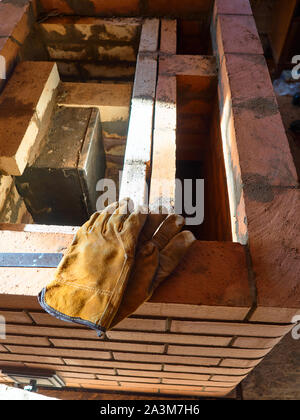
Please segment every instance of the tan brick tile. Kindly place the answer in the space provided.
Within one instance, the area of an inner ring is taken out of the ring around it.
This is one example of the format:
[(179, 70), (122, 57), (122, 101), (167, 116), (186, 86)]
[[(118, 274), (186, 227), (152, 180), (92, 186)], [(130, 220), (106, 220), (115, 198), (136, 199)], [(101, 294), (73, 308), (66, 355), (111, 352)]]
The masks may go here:
[(238, 321), (244, 320), (249, 310), (248, 308), (244, 307), (216, 306), (195, 305), (183, 304), (159, 303), (155, 303), (150, 301), (140, 306), (135, 313), (135, 315), (171, 317), (180, 318), (202, 319)]
[(255, 360), (240, 359), (236, 359), (232, 358), (232, 359), (223, 359), (219, 366), (223, 367), (228, 367), (241, 368), (239, 367), (245, 368), (254, 367), (260, 363), (263, 359)]
[(31, 319), (25, 312), (21, 311), (1, 311), (0, 309), (0, 314), (4, 319), (6, 323), (26, 324), (32, 324), (32, 320)]
[(199, 356), (225, 357), (248, 358), (252, 358), (257, 359), (261, 358), (267, 354), (271, 349), (262, 350), (226, 348), (201, 347), (187, 346), (180, 346), (170, 345), (168, 348), (168, 354), (174, 354), (178, 355), (180, 354), (184, 355)]
[(199, 374), (199, 375), (191, 373), (184, 373), (162, 372), (154, 372), (150, 371), (134, 370), (129, 370), (117, 369), (118, 374), (121, 375), (127, 375), (145, 377), (149, 377), (170, 378), (186, 379), (197, 380), (204, 380), (204, 381), (209, 379), (210, 375)]
[(153, 345), (147, 344), (127, 343), (125, 342), (121, 343), (117, 343), (109, 341), (105, 341), (97, 340), (99, 341), (89, 340), (77, 340), (55, 339), (50, 338), (50, 341), (57, 347), (64, 347), (80, 349), (80, 348), (85, 349), (113, 350), (126, 351), (142, 352), (149, 353), (163, 353), (164, 349), (164, 345)]
[(51, 348), (36, 347), (24, 346), (20, 346), (8, 345), (7, 347), (11, 352), (15, 353), (24, 354), (39, 355), (52, 356), (75, 357), (87, 358), (96, 359), (111, 359), (111, 354), (107, 351), (100, 351), (78, 350), (71, 349)]
[(188, 344), (203, 345), (224, 346), (228, 345), (232, 338), (233, 337), (222, 337), (204, 336), (194, 335), (166, 334), (157, 334), (146, 332), (136, 332), (132, 334), (129, 334), (125, 332), (117, 331), (108, 331), (107, 335), (109, 339), (120, 340), (127, 341), (125, 340), (144, 341), (166, 343), (177, 343)]
[(118, 380), (122, 380), (124, 382), (149, 383), (159, 383), (160, 381), (160, 379), (159, 378), (149, 377), (132, 377), (130, 376), (114, 377), (99, 375), (95, 375), (99, 378), (97, 379), (110, 380), (114, 379), (120, 381)]
[(167, 364), (165, 365), (164, 366), (164, 371), (173, 372), (184, 372), (204, 374), (208, 374), (213, 375), (213, 374), (226, 375), (245, 375), (249, 373), (252, 369), (253, 368), (245, 368), (245, 369), (230, 367), (231, 368), (217, 367), (206, 367), (200, 366), (202, 367), (193, 366), (173, 365), (169, 365)]
[[(163, 378), (162, 381), (163, 384), (183, 385), (192, 386), (210, 386), (210, 385), (214, 386), (215, 384), (210, 381), (199, 381), (191, 380), (171, 379), (167, 379)], [(225, 381), (218, 384), (221, 387), (227, 387), (232, 388), (233, 384), (229, 382), (225, 382)]]
[(36, 354), (34, 355), (18, 354), (4, 353), (0, 353), (0, 362), (1, 360), (4, 365), (4, 361), (28, 362), (35, 362), (54, 364), (63, 364), (62, 358), (58, 357), (54, 357), (40, 356)]
[(47, 337), (34, 337), (15, 335), (6, 335), (5, 339), (0, 339), (0, 343), (7, 344), (29, 345), (38, 346), (50, 346), (50, 343)]
[(172, 321), (171, 327), (171, 331), (175, 333), (209, 334), (232, 335), (262, 337), (281, 337), (291, 330), (291, 325), (272, 325), (262, 324), (240, 323), (234, 323), (202, 322), (192, 321), (194, 322), (180, 321)]
[(173, 19), (173, 20), (162, 19), (161, 22), (161, 31), (160, 50), (161, 52), (169, 54), (176, 54), (177, 48), (177, 21)]
[[(33, 146), (38, 135), (40, 124), (52, 99), (59, 82), (59, 77), (56, 64), (43, 62), (22, 62), (16, 68), (12, 76), (7, 83), (0, 99), (0, 107), (1, 111), (0, 116), (0, 167), (3, 172), (10, 175), (21, 175), (30, 157), (30, 151)], [(13, 112), (16, 102), (21, 112), (14, 114)], [(13, 143), (9, 140), (14, 137)]]
[(269, 349), (274, 347), (281, 339), (282, 338), (271, 339), (263, 338), (241, 337), (237, 337), (232, 344), (233, 347), (248, 348), (265, 349)]
[(149, 362), (168, 363), (186, 364), (197, 365), (205, 365), (207, 366), (212, 365), (216, 365), (220, 362), (220, 358), (216, 358), (210, 357), (212, 358), (196, 357), (189, 357), (179, 356), (181, 357), (162, 355), (156, 355), (132, 353), (124, 353), (114, 352), (113, 355), (116, 360), (129, 361)]
[[(153, 370), (157, 371), (161, 369), (161, 365), (152, 363), (136, 363), (134, 362), (128, 363), (120, 361), (109, 361), (101, 360), (101, 367), (112, 368), (134, 369)], [(99, 361), (83, 359), (64, 358), (64, 362), (68, 365), (75, 366), (99, 367)]]

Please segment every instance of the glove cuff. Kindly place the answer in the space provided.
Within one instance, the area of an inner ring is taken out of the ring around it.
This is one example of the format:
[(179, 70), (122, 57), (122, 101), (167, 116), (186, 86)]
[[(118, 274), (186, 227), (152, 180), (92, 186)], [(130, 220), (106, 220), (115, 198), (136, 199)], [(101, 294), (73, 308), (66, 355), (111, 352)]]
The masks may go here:
[(85, 320), (79, 317), (72, 317), (62, 313), (53, 308), (47, 304), (45, 299), (46, 287), (41, 290), (41, 291), (38, 296), (38, 301), (41, 306), (46, 312), (60, 320), (69, 322), (74, 323), (80, 324), (89, 328), (93, 329), (97, 331), (97, 334), (100, 338), (106, 332), (105, 328), (90, 321)]

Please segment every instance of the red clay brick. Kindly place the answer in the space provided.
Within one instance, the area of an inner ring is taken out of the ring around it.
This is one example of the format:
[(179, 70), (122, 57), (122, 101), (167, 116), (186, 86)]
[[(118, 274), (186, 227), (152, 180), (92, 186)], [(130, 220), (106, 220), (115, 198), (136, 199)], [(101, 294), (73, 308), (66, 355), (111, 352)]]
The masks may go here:
[(34, 337), (22, 336), (10, 335), (6, 335), (5, 339), (0, 339), (0, 343), (7, 344), (29, 345), (38, 346), (50, 346), (50, 343), (47, 337)]
[(129, 330), (134, 331), (138, 330), (143, 331), (165, 331), (166, 329), (166, 320), (146, 319), (131, 318), (127, 318), (123, 320), (113, 329), (116, 330)]
[(220, 362), (220, 358), (216, 358), (192, 357), (186, 357), (182, 356), (178, 357), (177, 356), (157, 355), (144, 354), (134, 353), (122, 353), (114, 352), (113, 355), (116, 360), (125, 361), (149, 362), (168, 363), (184, 364), (197, 365), (201, 365), (210, 366), (216, 365)]
[[(251, 307), (252, 301), (249, 291), (245, 252), (240, 244), (212, 242), (203, 242), (197, 241), (191, 248), (176, 270), (156, 291), (149, 303), (142, 305), (135, 314), (151, 315), (151, 308), (153, 308), (153, 315), (164, 316), (164, 311), (167, 316), (183, 317), (217, 319), (243, 319)], [(37, 294), (45, 284), (45, 278), (52, 278), (54, 269), (42, 269), (38, 272), (34, 269), (27, 269), (24, 276), (20, 280), (19, 272), (14, 269), (10, 271), (2, 268), (1, 275), (5, 281), (1, 281), (0, 292), (7, 293), (4, 300), (0, 294), (0, 304), (10, 308), (18, 307), (34, 309), (39, 309), (36, 297)], [(65, 337), (64, 333), (71, 334), (70, 338), (76, 337), (76, 328), (69, 328), (69, 332), (57, 329), (57, 334), (49, 327), (49, 335)], [(47, 252), (58, 252), (49, 250), (55, 247), (54, 236), (51, 240), (52, 244)], [(57, 235), (59, 246), (63, 246), (64, 241)], [(85, 330), (79, 329), (84, 334), (94, 334)], [(18, 236), (14, 236), (14, 243), (17, 244)], [(36, 252), (29, 249), (28, 245), (25, 252)], [(17, 246), (13, 246), (14, 251), (8, 252), (17, 252)], [(168, 306), (168, 302), (179, 306)], [(72, 235), (68, 235), (67, 242), (71, 239)], [(20, 290), (25, 296), (19, 297)], [(205, 289), (201, 286), (205, 283)], [(42, 238), (37, 241), (41, 242)]]
[[(256, 275), (257, 299), (258, 307), (300, 308), (300, 287), (299, 283), (300, 263), (299, 255), (300, 243), (300, 236), (294, 233), (300, 231), (300, 189), (282, 189), (272, 188), (264, 183), (259, 187), (261, 193), (254, 187), (245, 190), (245, 198), (248, 220), (250, 252), (252, 257), (253, 269)], [(286, 311), (283, 311), (283, 318), (279, 322), (286, 320)], [(280, 317), (280, 311), (273, 322)]]
[(254, 367), (262, 361), (264, 359), (255, 360), (237, 359), (223, 359), (219, 366), (230, 367), (241, 367), (245, 368)]
[(204, 381), (209, 379), (211, 375), (197, 374), (182, 373), (164, 372), (153, 372), (149, 371), (133, 370), (127, 370), (117, 369), (118, 375), (127, 375), (141, 377), (148, 377), (169, 378), (187, 379), (196, 380), (202, 380)]
[(206, 334), (235, 335), (241, 336), (264, 337), (281, 337), (290, 331), (293, 325), (270, 325), (243, 323), (234, 323), (202, 322), (192, 321), (194, 322), (182, 321), (177, 321), (173, 320), (171, 326), (171, 332), (178, 333)]
[(26, 326), (6, 324), (6, 331), (8, 334), (25, 335), (35, 335), (40, 336), (59, 337), (78, 338), (97, 339), (97, 335), (91, 330), (79, 328), (61, 328), (33, 326)]
[(242, 337), (237, 337), (232, 344), (233, 347), (247, 348), (251, 348), (262, 349), (266, 348), (270, 349), (274, 347), (281, 339), (281, 338), (272, 339), (262, 338)]
[(117, 343), (109, 341), (105, 341), (97, 340), (99, 341), (89, 340), (79, 340), (57, 339), (49, 339), (55, 347), (66, 347), (74, 349), (90, 349), (126, 351), (140, 352), (149, 353), (163, 353), (164, 349), (164, 345), (157, 345), (143, 344), (120, 342), (122, 343)]
[[(155, 115), (154, 126), (156, 130), (176, 130), (177, 115), (176, 110), (176, 77), (163, 76), (159, 76), (157, 84), (156, 97)], [(172, 144), (168, 146), (171, 153), (173, 146)], [(163, 139), (161, 139), (161, 135), (158, 140), (158, 146)], [(170, 136), (171, 140), (174, 137)]]
[(164, 365), (164, 371), (177, 372), (187, 372), (192, 373), (207, 374), (230, 375), (237, 375), (237, 376), (241, 375), (245, 375), (249, 373), (252, 369), (227, 368), (219, 367), (205, 367), (189, 366), (177, 365), (179, 366), (173, 365), (166, 365), (168, 364)]
[(30, 363), (25, 363), (26, 366), (30, 368), (36, 369), (40, 368), (41, 369), (53, 369), (59, 372), (70, 372), (89, 373), (103, 375), (115, 375), (115, 369), (91, 367), (92, 368), (86, 367), (75, 366), (55, 365), (48, 364)]
[(89, 373), (70, 372), (69, 372), (60, 372), (60, 376), (64, 379), (72, 378), (79, 379), (97, 379), (96, 375)]
[(96, 359), (110, 359), (111, 357), (110, 352), (104, 351), (97, 351), (79, 350), (67, 349), (55, 348), (51, 348), (19, 346), (8, 345), (7, 347), (11, 352), (21, 354), (41, 355), (52, 356), (76, 357)]
[(177, 355), (201, 356), (224, 357), (249, 358), (259, 359), (266, 355), (271, 349), (263, 350), (258, 350), (227, 348), (200, 347), (186, 346), (182, 346), (168, 345), (168, 354)]
[[(210, 381), (198, 381), (190, 380), (170, 379), (164, 379), (163, 377), (162, 382), (164, 384), (184, 385), (193, 386), (210, 386), (210, 385), (214, 386), (215, 384)], [(232, 388), (233, 386), (234, 385), (230, 382), (221, 382), (216, 385), (219, 385), (221, 387), (227, 387)]]
[(218, 15), (219, 34), (218, 39), (222, 45), (219, 49), (220, 52), (229, 53), (258, 54), (263, 54), (263, 50), (256, 26), (253, 16), (229, 15)]
[(27, 4), (21, 7), (18, 5), (14, 5), (13, 2), (6, 3), (0, 2), (0, 37), (12, 35), (13, 31), (24, 15), (30, 6)]
[[(133, 363), (135, 362), (128, 363), (120, 361), (107, 361), (101, 360), (101, 367), (114, 368), (132, 369), (153, 370), (161, 370), (162, 366), (160, 364), (148, 363)], [(92, 366), (98, 367), (99, 365), (99, 361), (83, 359), (74, 359), (64, 358), (64, 362), (68, 365), (75, 366), (81, 366), (94, 367)]]
[(244, 307), (250, 308), (252, 304), (252, 299), (250, 295), (245, 251), (242, 245), (228, 242), (208, 242), (196, 241), (190, 248), (172, 275), (167, 278), (154, 293), (149, 302), (160, 303), (181, 303), (198, 305)]
[[(74, 227), (57, 226), (56, 225), (53, 232), (53, 227), (47, 226), (29, 225), (16, 224), (18, 225), (1, 224), (0, 236), (1, 240), (1, 252), (30, 252), (28, 253), (43, 252), (53, 253), (60, 252), (64, 252), (72, 242), (74, 235), (78, 228)], [(40, 305), (36, 306), (41, 309)]]
[(170, 20), (162, 19), (161, 22), (161, 33), (160, 48), (160, 52), (162, 52), (168, 54), (176, 54), (177, 48), (177, 21), (175, 20)]
[[(50, 105), (55, 94), (55, 91), (59, 83), (59, 77), (56, 64), (48, 62), (34, 62), (26, 61), (18, 64), (12, 76), (8, 81), (1, 95), (0, 102), (1, 113), (0, 116), (0, 130), (1, 134), (0, 157), (1, 170), (6, 174), (15, 175), (21, 175), (26, 165), (32, 156), (30, 156), (38, 136), (39, 128), (40, 124), (45, 121), (46, 109), (49, 112)], [(16, 102), (24, 110), (16, 115), (13, 114), (13, 107)], [(10, 141), (12, 137), (15, 141)]]
[(221, 76), (222, 74), (221, 83), (225, 83), (227, 78), (230, 85), (230, 97), (234, 100), (238, 99), (241, 100), (246, 100), (262, 98), (275, 98), (274, 90), (273, 87), (266, 61), (263, 55), (243, 54), (226, 54), (226, 55), (222, 63)]
[(13, 361), (4, 361), (0, 360), (0, 370), (3, 369), (5, 369), (5, 367), (13, 367), (17, 368), (22, 367), (24, 368), (25, 364), (21, 362)]
[(36, 362), (52, 364), (64, 364), (60, 357), (47, 357), (36, 355), (15, 354), (5, 353), (0, 353), (0, 360), (2, 360), (4, 365), (4, 361), (8, 361), (27, 362)]
[(176, 343), (189, 344), (202, 345), (223, 346), (227, 346), (233, 337), (218, 337), (208, 336), (190, 335), (168, 334), (167, 333), (163, 334), (145, 333), (139, 332), (134, 334), (134, 338), (132, 335), (128, 336), (128, 334), (124, 332), (116, 331), (108, 331), (107, 335), (109, 339), (120, 340), (124, 341), (129, 340), (140, 341), (144, 341), (166, 343)]
[(145, 21), (143, 22), (139, 46), (139, 54), (144, 53), (156, 53), (158, 48), (159, 32), (159, 28), (160, 24), (159, 19), (145, 19)]
[(6, 323), (26, 324), (32, 324), (32, 320), (31, 319), (25, 312), (17, 311), (0, 311), (0, 316), (4, 317)]
[(18, 309), (19, 310), (35, 310), (40, 309), (40, 306), (36, 297), (37, 296), (33, 296), (19, 295), (11, 293), (12, 294), (0, 294), (0, 309), (14, 310)]
[(99, 388), (103, 388), (105, 386), (110, 387), (114, 386), (112, 387), (118, 386), (118, 382), (111, 380), (90, 379), (86, 379), (82, 378), (78, 381), (76, 381), (76, 378), (69, 378), (68, 382), (70, 382), (74, 380), (74, 382), (79, 383), (85, 387), (86, 387), (89, 385), (99, 385)]
[(75, 382), (75, 380), (67, 380), (69, 381), (65, 382), (65, 386), (68, 387), (77, 388), (81, 388), (81, 384), (79, 382)]
[(220, 320), (227, 320), (234, 321), (244, 320), (249, 310), (245, 307), (207, 306), (203, 305), (199, 305), (160, 303), (145, 303), (139, 307), (135, 313), (135, 315), (156, 316), (182, 318)]
[(225, 396), (232, 391), (235, 387), (234, 387), (230, 389), (223, 388), (215, 386), (211, 386), (213, 387), (205, 387), (204, 393), (212, 393), (210, 394), (218, 393), (224, 393), (224, 397)]
[[(279, 112), (277, 102), (275, 97), (264, 98), (259, 96), (255, 98), (234, 101), (232, 111), (233, 115), (234, 129), (233, 136), (236, 140), (238, 150), (242, 181), (248, 189), (255, 187), (250, 182), (258, 184), (262, 195), (269, 186), (293, 186), (297, 185), (297, 176), (281, 116)], [(268, 199), (268, 196), (259, 198), (264, 201)]]
[(261, 306), (261, 307), (256, 308), (249, 321), (258, 322), (265, 322), (285, 323), (285, 324), (290, 323), (295, 315), (300, 315), (299, 309), (266, 307)]
[[(223, 381), (230, 383), (228, 382), (234, 383), (238, 383), (244, 379), (247, 375), (242, 376), (238, 376), (220, 375), (214, 375), (211, 377), (211, 381), (220, 382), (225, 382)], [(215, 385), (217, 385), (216, 383)]]
[(42, 313), (30, 312), (30, 314), (31, 318), (35, 321), (37, 325), (59, 326), (61, 327), (72, 328), (80, 328), (80, 325), (73, 323), (66, 322), (52, 316), (47, 313)]
[(120, 382), (120, 386), (119, 390), (122, 391), (138, 393), (149, 393), (158, 394), (159, 390), (158, 385), (142, 383), (140, 384), (135, 384), (131, 382)]
[[(168, 208), (170, 208), (175, 198), (176, 157), (176, 134), (175, 129), (165, 128), (167, 129), (155, 129), (153, 135), (153, 152), (152, 173), (150, 191), (150, 196), (149, 200), (150, 204), (154, 209), (165, 195), (167, 201), (163, 204)], [(157, 102), (157, 108), (155, 118), (155, 125), (157, 120), (159, 124), (169, 120), (163, 118), (164, 113), (163, 108), (169, 108), (171, 116), (171, 125), (174, 121), (174, 108), (173, 104), (169, 107), (163, 102)]]
[(181, 55), (175, 55), (171, 56), (162, 56), (160, 59), (159, 72), (160, 76), (167, 76), (171, 77), (182, 76), (196, 76), (200, 78), (201, 83), (212, 80), (217, 77), (217, 73), (216, 60), (214, 56), (203, 56)]
[(251, 6), (249, 0), (216, 0), (215, 3), (215, 7), (218, 14), (228, 14), (247, 15), (252, 15), (252, 11)]
[(221, 393), (225, 395), (231, 391), (234, 387), (228, 388), (230, 387), (220, 387), (214, 386), (210, 387), (192, 386), (177, 385), (167, 384), (162, 384), (158, 387), (162, 390), (166, 390), (179, 391), (179, 393), (184, 393), (182, 392), (187, 391), (187, 393), (191, 395), (196, 392), (201, 394), (211, 393), (211, 395), (216, 392), (221, 395)]
[(159, 378), (147, 377), (134, 377), (128, 376), (116, 377), (105, 376), (107, 377), (96, 375), (99, 378), (97, 379), (110, 380), (112, 379), (121, 380), (124, 382), (149, 383), (159, 383), (160, 381), (160, 379)]

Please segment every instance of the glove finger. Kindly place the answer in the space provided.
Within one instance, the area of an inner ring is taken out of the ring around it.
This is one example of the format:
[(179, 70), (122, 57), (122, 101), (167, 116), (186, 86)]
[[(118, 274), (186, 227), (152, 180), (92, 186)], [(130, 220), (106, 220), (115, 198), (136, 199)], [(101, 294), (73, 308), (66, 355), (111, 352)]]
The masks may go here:
[(123, 221), (123, 225), (121, 226), (120, 235), (123, 241), (129, 248), (131, 247), (135, 250), (138, 240), (140, 234), (147, 219), (148, 215), (147, 209), (145, 207), (139, 206)]
[(164, 220), (166, 219), (167, 215), (165, 214), (154, 214), (150, 213), (145, 224), (141, 233), (140, 240), (139, 240), (141, 245), (142, 244), (147, 241), (151, 240), (154, 234)]
[(98, 218), (100, 214), (100, 212), (95, 212), (90, 218), (83, 226), (84, 229), (88, 232), (90, 232), (93, 227), (94, 224)]
[(159, 227), (153, 236), (153, 241), (157, 245), (159, 250), (163, 249), (174, 236), (181, 231), (185, 223), (185, 220), (181, 215), (172, 214), (167, 217)]
[(132, 211), (134, 207), (134, 205), (133, 201), (129, 198), (125, 198), (121, 200), (120, 199), (119, 205), (113, 213), (107, 223), (107, 227), (108, 229), (112, 229), (116, 231), (120, 231), (122, 228), (123, 224), (126, 219), (130, 214), (130, 211)]
[(93, 230), (93, 226), (95, 222), (98, 218), (99, 216), (99, 212), (95, 212), (86, 223), (81, 226), (76, 233), (73, 238), (72, 244), (70, 244), (74, 246), (77, 245), (80, 239), (82, 233), (89, 233)]
[(192, 232), (188, 231), (182, 231), (175, 236), (160, 253), (160, 259), (158, 271), (153, 282), (151, 286), (151, 292), (153, 292), (161, 282), (171, 274), (176, 268), (186, 252), (196, 239)]
[(98, 216), (94, 221), (93, 225), (90, 225), (89, 232), (93, 232), (97, 233), (104, 230), (109, 219), (112, 215), (118, 208), (119, 206), (119, 202), (113, 202), (98, 214)]

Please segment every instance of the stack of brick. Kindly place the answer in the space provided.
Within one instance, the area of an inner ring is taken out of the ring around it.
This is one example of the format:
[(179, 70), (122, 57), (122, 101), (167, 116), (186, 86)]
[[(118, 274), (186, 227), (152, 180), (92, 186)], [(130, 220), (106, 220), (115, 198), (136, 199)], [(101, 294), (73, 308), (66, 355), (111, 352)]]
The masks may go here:
[(5, 84), (5, 78), (1, 79), (1, 75), (9, 77), (15, 65), (19, 60), (19, 54), (22, 45), (30, 31), (33, 21), (34, 11), (34, 3), (27, 1), (29, 2), (1, 2), (0, 7), (1, 22), (0, 31), (0, 56), (2, 57), (1, 64), (5, 63), (5, 69), (1, 68), (0, 75), (0, 93)]
[[(38, 292), (53, 274), (54, 269), (23, 269), (21, 279), (17, 269), (0, 269), (1, 280), (0, 299), (1, 315), (6, 321), (6, 338), (1, 340), (0, 363), (2, 367), (8, 366), (53, 369), (63, 378), (67, 386), (74, 387), (140, 392), (221, 397), (231, 392), (293, 326), (290, 319), (292, 312), (281, 312), (281, 319), (276, 322), (272, 319), (256, 321), (256, 313), (250, 317), (253, 310), (246, 253), (244, 247), (239, 244), (215, 242), (197, 242), (171, 277), (164, 282), (149, 302), (144, 304), (130, 317), (108, 332), (106, 339), (98, 339), (94, 331), (57, 320), (41, 310), (36, 298)], [(56, 252), (64, 250), (72, 241), (74, 229), (66, 228), (30, 227), (15, 226), (15, 231), (7, 230), (2, 225), (1, 236), (2, 248), (12, 252)]]

